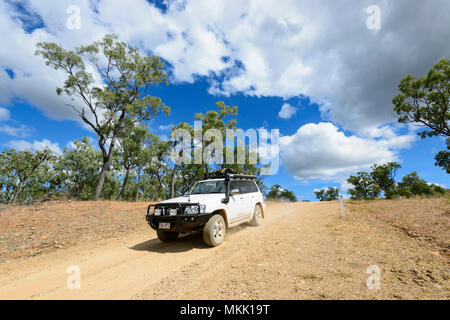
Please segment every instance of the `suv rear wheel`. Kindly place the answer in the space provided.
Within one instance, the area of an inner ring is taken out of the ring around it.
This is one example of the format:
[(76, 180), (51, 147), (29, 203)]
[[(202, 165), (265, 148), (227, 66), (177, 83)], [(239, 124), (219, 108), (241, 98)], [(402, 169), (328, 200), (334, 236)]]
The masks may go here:
[(162, 241), (163, 242), (167, 242), (175, 240), (178, 236), (179, 233), (177, 232), (170, 232), (162, 230), (157, 230), (157, 233), (158, 239)]
[(224, 239), (226, 231), (226, 227), (225, 222), (222, 216), (218, 214), (216, 214), (209, 219), (203, 230), (203, 239), (206, 245), (214, 247), (222, 243)]
[(255, 206), (254, 213), (252, 220), (250, 222), (251, 225), (254, 226), (258, 226), (261, 224), (262, 220), (262, 209), (260, 205), (258, 204)]

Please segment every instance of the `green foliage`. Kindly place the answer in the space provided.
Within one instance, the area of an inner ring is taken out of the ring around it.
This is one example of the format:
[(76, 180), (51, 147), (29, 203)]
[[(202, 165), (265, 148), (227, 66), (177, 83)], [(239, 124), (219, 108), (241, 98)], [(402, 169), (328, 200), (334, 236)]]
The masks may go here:
[[(169, 194), (168, 187), (168, 182), (170, 147), (170, 142), (160, 140), (159, 137), (150, 133), (146, 135), (144, 143), (144, 148), (139, 156), (135, 170), (136, 178), (134, 181), (136, 188), (135, 196), (133, 200), (137, 201), (141, 197), (144, 199), (152, 199), (167, 198)], [(149, 183), (152, 185), (147, 185)]]
[(435, 157), (435, 161), (436, 159), (435, 165), (438, 166), (443, 167), (441, 168), (447, 172), (445, 173), (450, 173), (450, 138), (447, 138), (446, 140), (447, 150), (439, 151)]
[(51, 176), (49, 164), (54, 159), (54, 155), (51, 150), (47, 149), (33, 152), (27, 151), (17, 151), (12, 149), (3, 151), (0, 155), (0, 201), (4, 203), (14, 203), (34, 200), (49, 196), (50, 192), (50, 187), (48, 182)]
[[(128, 129), (128, 131), (120, 141), (119, 148), (120, 149), (118, 161), (125, 171), (121, 188), (119, 199), (122, 199), (126, 190), (129, 179), (133, 177), (133, 170), (143, 167), (147, 161), (150, 161), (149, 154), (150, 150), (147, 148), (146, 143), (151, 135), (145, 127), (138, 125)], [(138, 188), (137, 184), (133, 188)]]
[(409, 75), (400, 82), (399, 89), (401, 93), (393, 98), (394, 110), (398, 116), (399, 123), (414, 123), (419, 124), (426, 129), (418, 133), (422, 138), (436, 136), (442, 136), (447, 137), (447, 151), (442, 151), (437, 154), (435, 158), (435, 165), (442, 167), (450, 174), (450, 169), (449, 165), (450, 159), (449, 145), (450, 129), (450, 59), (443, 59), (430, 69), (427, 75), (416, 79), (413, 75)]
[(329, 188), (325, 188), (318, 190), (314, 191), (315, 194), (317, 199), (319, 199), (319, 201), (330, 201), (339, 199), (339, 189), (336, 187), (327, 187)]
[[(226, 122), (225, 119), (229, 117), (237, 116), (238, 108), (237, 106), (229, 107), (222, 100), (216, 103), (218, 111), (211, 110), (203, 114), (198, 112), (195, 116), (195, 119), (202, 121), (202, 129), (193, 129), (194, 137), (202, 135), (204, 138), (207, 131), (216, 130), (222, 135), (222, 144), (225, 148), (222, 150), (222, 157), (221, 162), (225, 164), (226, 129), (236, 129), (236, 121), (233, 117)], [(215, 137), (209, 141), (203, 141), (201, 151), (202, 152), (205, 164), (204, 164), (206, 173), (207, 173), (216, 169), (221, 169), (227, 167), (218, 163), (215, 167), (207, 163), (213, 162), (210, 160), (215, 157), (215, 150), (212, 149)], [(191, 150), (194, 152), (201, 152), (199, 151)], [(201, 130), (201, 133), (196, 131)]]
[(418, 123), (429, 129), (418, 133), (421, 137), (441, 135), (442, 136), (450, 136), (449, 120), (450, 118), (450, 61), (447, 59), (443, 59), (437, 64), (431, 68), (427, 75), (416, 79), (413, 75), (409, 75), (400, 82), (399, 89), (401, 93), (393, 98), (394, 110), (399, 116), (398, 121), (402, 123)]
[[(217, 111), (213, 110), (208, 111), (204, 114), (198, 112), (195, 116), (195, 120), (202, 120), (202, 128), (195, 128), (183, 122), (173, 128), (172, 132), (177, 129), (182, 129), (187, 130), (194, 139), (189, 146), (184, 146), (185, 150), (179, 150), (179, 156), (184, 156), (195, 162), (195, 158), (204, 160), (202, 164), (190, 163), (192, 164), (176, 164), (172, 167), (171, 178), (171, 192), (172, 196), (187, 193), (196, 181), (203, 179), (204, 175), (215, 170), (220, 169), (231, 168), (237, 172), (256, 175), (258, 176), (257, 182), (261, 190), (265, 190), (265, 186), (260, 175), (261, 169), (256, 155), (252, 154), (248, 145), (236, 144), (233, 149), (229, 150), (233, 157), (233, 163), (229, 163), (227, 158), (226, 133), (226, 129), (236, 130), (236, 121), (234, 117), (237, 116), (238, 108), (237, 106), (230, 107), (222, 101), (216, 102)], [(194, 138), (204, 136), (208, 130), (217, 130), (222, 136), (222, 158), (220, 158), (213, 147), (215, 137), (209, 141), (204, 141), (199, 148), (199, 142)], [(245, 156), (243, 164), (238, 164), (238, 155), (240, 152)], [(181, 142), (181, 140), (172, 141), (171, 149), (175, 149)], [(251, 163), (250, 159), (252, 156), (256, 159), (256, 163)], [(213, 158), (218, 159), (220, 163), (212, 163)]]
[(359, 200), (363, 199), (366, 200), (370, 200), (374, 199), (378, 197), (381, 191), (380, 187), (373, 181), (369, 173), (365, 172), (358, 172), (356, 176), (350, 176), (346, 181), (355, 187), (348, 190), (351, 196), (351, 199)]
[[(103, 39), (87, 46), (83, 46), (73, 51), (65, 49), (54, 43), (38, 43), (36, 53), (44, 58), (46, 64), (57, 70), (61, 70), (67, 75), (64, 85), (56, 90), (58, 95), (64, 93), (72, 98), (73, 102), (69, 105), (90, 128), (96, 133), (102, 157), (102, 164), (94, 197), (95, 201), (100, 197), (107, 172), (110, 170), (117, 140), (126, 135), (130, 127), (152, 119), (162, 112), (169, 114), (170, 109), (157, 97), (149, 96), (148, 89), (163, 82), (167, 83), (167, 77), (162, 60), (156, 56), (149, 57), (140, 55), (137, 48), (128, 46), (126, 43), (118, 41), (116, 35), (106, 35)], [(94, 80), (94, 76), (90, 73), (87, 64), (101, 76), (104, 85), (98, 86)], [(74, 97), (79, 98), (79, 104), (75, 101)]]
[(444, 194), (447, 190), (437, 185), (429, 183), (419, 177), (417, 172), (413, 172), (403, 177), (401, 181), (396, 184), (395, 180), (395, 176), (400, 166), (398, 163), (392, 162), (381, 165), (373, 165), (371, 173), (363, 172), (358, 172), (357, 176), (351, 176), (346, 180), (355, 187), (349, 190), (352, 199), (359, 199), (370, 200), (378, 197), (382, 190), (384, 191), (386, 199), (391, 199), (397, 197), (397, 196), (409, 198), (415, 196), (427, 196)]
[(408, 198), (419, 195), (422, 196), (429, 196), (435, 194), (444, 194), (445, 190), (441, 187), (436, 185), (427, 183), (424, 179), (421, 179), (418, 175), (415, 171), (403, 177), (401, 182), (398, 183), (397, 192), (400, 196)]
[(371, 167), (372, 171), (370, 175), (372, 179), (384, 193), (386, 199), (392, 199), (395, 195), (395, 189), (394, 191), (395, 183), (395, 177), (398, 171), (401, 167), (401, 165), (395, 162), (389, 162), (382, 165), (376, 165), (376, 164)]
[(293, 202), (297, 202), (297, 201), (296, 197), (292, 191), (285, 189), (283, 189), (280, 185), (276, 184), (272, 186), (271, 186), (269, 191), (266, 195), (267, 200), (286, 201)]
[(69, 198), (74, 198), (82, 200), (87, 200), (91, 198), (95, 190), (96, 183), (98, 180), (98, 174), (101, 163), (101, 156), (100, 152), (94, 149), (87, 137), (83, 137), (81, 141), (75, 140), (74, 143), (74, 149), (72, 150), (65, 148), (62, 155), (58, 158), (53, 167), (56, 173), (52, 182), (55, 188), (61, 193), (66, 193)]
[(446, 189), (438, 185), (434, 184), (430, 184), (428, 185), (432, 188), (433, 194), (440, 195), (444, 195), (446, 193)]
[[(61, 196), (83, 200), (94, 198), (133, 200), (146, 199), (159, 199), (187, 192), (195, 182), (212, 170), (229, 167), (239, 172), (260, 175), (261, 169), (257, 164), (250, 163), (249, 157), (254, 156), (247, 146), (237, 146), (232, 151), (235, 159), (240, 152), (246, 155), (244, 164), (200, 164), (175, 164), (170, 161), (171, 152), (181, 141), (162, 141), (156, 136), (148, 132), (146, 124), (161, 113), (170, 114), (170, 108), (163, 103), (160, 98), (151, 96), (148, 92), (151, 86), (168, 83), (163, 61), (157, 56), (141, 56), (137, 48), (129, 46), (114, 35), (107, 35), (101, 40), (74, 50), (68, 50), (54, 43), (38, 43), (35, 54), (42, 57), (47, 65), (64, 73), (66, 78), (62, 86), (55, 89), (58, 95), (64, 94), (70, 97), (72, 101), (69, 105), (78, 115), (96, 134), (99, 150), (95, 149), (85, 137), (80, 141), (75, 141), (73, 149), (65, 148), (63, 153), (54, 159), (51, 166), (46, 166), (45, 160), (27, 178), (19, 179), (21, 170), (15, 167), (5, 155), (0, 173), (0, 190), (3, 203), (23, 199), (22, 189), (26, 179), (26, 183), (45, 186), (54, 197)], [(193, 136), (199, 133), (203, 136), (210, 128), (219, 131), (226, 142), (226, 129), (236, 129), (237, 106), (231, 107), (220, 101), (216, 103), (217, 111), (210, 110), (204, 114), (196, 114), (195, 119), (202, 120), (203, 125), (200, 132), (183, 122), (174, 128), (185, 128)], [(186, 155), (192, 155), (198, 142), (194, 139), (191, 145), (181, 152)], [(213, 146), (214, 140), (203, 143), (200, 151), (202, 155)], [(94, 80), (94, 75), (88, 70), (95, 70), (102, 80), (101, 84)], [(266, 188), (259, 176), (257, 181), (262, 191)], [(39, 179), (34, 179), (34, 172), (39, 172)], [(209, 156), (214, 157), (216, 151), (212, 151)]]

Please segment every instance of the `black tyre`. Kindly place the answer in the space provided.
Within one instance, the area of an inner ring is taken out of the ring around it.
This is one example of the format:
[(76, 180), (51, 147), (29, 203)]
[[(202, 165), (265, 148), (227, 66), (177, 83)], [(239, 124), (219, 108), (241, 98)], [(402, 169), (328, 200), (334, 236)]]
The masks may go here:
[(259, 226), (261, 223), (263, 218), (263, 214), (261, 206), (258, 204), (255, 206), (254, 213), (252, 220), (250, 222), (251, 225), (254, 226)]
[(220, 245), (223, 241), (225, 237), (226, 231), (226, 225), (224, 219), (221, 215), (217, 214), (209, 219), (203, 230), (203, 239), (205, 244), (209, 246), (214, 247)]
[(169, 242), (175, 240), (178, 236), (178, 232), (170, 232), (162, 230), (157, 230), (157, 233), (158, 239), (162, 241), (163, 242)]

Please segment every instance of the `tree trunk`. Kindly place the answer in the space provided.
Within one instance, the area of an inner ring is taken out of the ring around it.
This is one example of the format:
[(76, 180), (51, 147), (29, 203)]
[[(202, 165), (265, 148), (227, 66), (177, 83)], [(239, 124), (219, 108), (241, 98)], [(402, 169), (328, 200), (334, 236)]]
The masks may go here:
[(123, 195), (126, 187), (129, 176), (129, 170), (131, 169), (127, 169), (126, 172), (126, 173), (122, 187), (121, 191), (119, 195), (119, 200), (122, 200)]
[(174, 167), (172, 171), (171, 180), (171, 190), (170, 195), (171, 193), (170, 197), (173, 198), (175, 197), (175, 174), (177, 166), (175, 164)]
[(104, 163), (100, 174), (99, 180), (94, 197), (94, 201), (98, 201), (100, 197), (104, 183), (104, 182), (106, 175), (107, 171), (108, 172), (111, 161), (115, 143), (113, 138), (111, 143), (107, 158), (103, 158)]
[(110, 164), (112, 159), (113, 151), (115, 146), (115, 142), (117, 131), (116, 131), (118, 127), (121, 123), (125, 115), (125, 111), (123, 111), (115, 130), (114, 129), (114, 134), (111, 139), (111, 142), (108, 153), (106, 155), (106, 151), (104, 147), (106, 141), (102, 137), (101, 142), (99, 139), (99, 146), (102, 152), (103, 156), (103, 164), (100, 175), (98, 185), (97, 185), (93, 201), (98, 201), (100, 197), (102, 190), (107, 171), (108, 172)]
[(16, 204), (17, 201), (20, 193), (21, 193), (23, 187), (23, 183), (24, 182), (20, 181), (16, 190), (12, 203), (15, 204)]
[(102, 167), (95, 193), (93, 201), (98, 201), (100, 197), (104, 183), (104, 182), (109, 165), (109, 162), (106, 162)]
[(156, 174), (159, 185), (159, 191), (163, 191), (165, 194), (166, 196), (167, 194), (167, 190), (164, 190), (163, 186), (162, 185), (161, 178), (158, 172), (157, 174)]
[(139, 201), (138, 200), (139, 191), (140, 179), (140, 172), (141, 172), (140, 168), (138, 168), (137, 173), (137, 185), (136, 187), (135, 202)]
[(169, 197), (174, 198), (175, 192), (175, 182), (174, 175), (172, 175), (171, 180), (171, 196)]

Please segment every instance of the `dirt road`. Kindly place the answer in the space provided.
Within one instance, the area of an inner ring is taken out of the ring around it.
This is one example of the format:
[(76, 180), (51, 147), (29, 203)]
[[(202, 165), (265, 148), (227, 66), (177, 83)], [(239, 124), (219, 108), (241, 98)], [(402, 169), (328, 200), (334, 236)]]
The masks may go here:
[[(345, 218), (340, 217), (338, 202), (325, 203), (269, 203), (263, 224), (258, 227), (243, 226), (232, 229), (221, 247), (209, 248), (204, 245), (199, 234), (188, 235), (170, 243), (160, 243), (153, 230), (133, 232), (113, 238), (84, 244), (61, 250), (0, 265), (0, 299), (242, 299), (367, 299), (380, 298), (397, 299), (450, 298), (448, 259), (434, 250), (432, 246), (425, 245), (382, 222), (369, 221), (356, 214), (348, 214)], [(68, 266), (79, 266), (81, 274), (81, 289), (67, 289)], [(380, 269), (380, 289), (368, 289), (366, 284), (369, 276), (366, 272), (368, 267), (374, 265)]]

